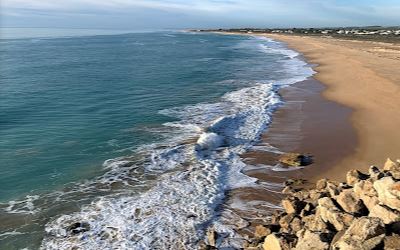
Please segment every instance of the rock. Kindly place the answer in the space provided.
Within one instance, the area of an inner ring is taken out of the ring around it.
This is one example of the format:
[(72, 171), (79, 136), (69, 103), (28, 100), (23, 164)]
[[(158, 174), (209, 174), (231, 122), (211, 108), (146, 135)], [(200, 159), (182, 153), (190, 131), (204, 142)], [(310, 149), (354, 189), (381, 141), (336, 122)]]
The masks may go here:
[(315, 201), (315, 202), (319, 199), (323, 197), (326, 197), (327, 195), (327, 193), (322, 191), (323, 192), (315, 190), (310, 190), (309, 192), (309, 196), (311, 200), (310, 202), (311, 204), (311, 201)]
[(290, 224), (294, 218), (295, 217), (294, 214), (288, 214), (284, 216), (279, 220), (279, 223), (280, 227), (286, 231), (288, 231), (290, 227)]
[(282, 200), (282, 205), (286, 212), (286, 213), (291, 214), (300, 212), (304, 207), (305, 205), (305, 203), (301, 201), (297, 198), (293, 198), (291, 199), (286, 199)]
[(312, 162), (311, 156), (309, 156), (297, 153), (284, 153), (279, 159), (280, 162), (285, 164), (289, 166), (305, 166), (311, 164)]
[(209, 246), (216, 247), (217, 240), (218, 236), (218, 233), (213, 229), (209, 228), (207, 231), (207, 235), (208, 243)]
[(346, 189), (341, 192), (336, 198), (337, 203), (341, 206), (344, 211), (353, 214), (361, 214), (365, 213), (366, 208), (363, 203), (360, 199), (356, 197), (354, 191), (351, 189)]
[(316, 214), (312, 214), (303, 218), (304, 227), (311, 231), (316, 232), (322, 232), (326, 231), (327, 227), (327, 225), (320, 217), (315, 215)]
[(400, 213), (396, 212), (396, 211), (381, 205), (376, 204), (370, 211), (369, 216), (370, 217), (377, 217), (381, 219), (386, 224), (392, 224), (392, 223), (400, 221)]
[(282, 191), (281, 193), (287, 195), (292, 195), (294, 191), (293, 188), (289, 187), (291, 186), (286, 186)]
[(291, 221), (290, 226), (290, 228), (292, 232), (296, 232), (302, 229), (303, 224), (300, 218), (296, 217)]
[(255, 238), (260, 239), (261, 239), (267, 236), (272, 233), (271, 229), (268, 227), (261, 225), (257, 225), (255, 229)]
[(380, 202), (389, 207), (398, 211), (400, 211), (400, 182), (395, 182), (395, 180), (391, 177), (385, 177), (381, 179), (374, 182), (374, 187), (378, 194), (378, 198)]
[[(119, 234), (119, 230), (117, 228), (113, 227), (106, 227), (105, 229), (100, 232), (101, 239), (104, 240), (111, 240), (111, 241), (117, 238)], [(136, 234), (131, 237), (131, 240), (136, 241), (138, 241), (142, 239), (142, 237)]]
[(384, 166), (384, 170), (389, 171), (390, 171), (391, 175), (396, 179), (400, 179), (400, 164), (399, 160), (395, 162), (388, 158)]
[(315, 206), (309, 203), (307, 203), (304, 207), (302, 211), (300, 213), (300, 217), (304, 217), (310, 215), (314, 207)]
[(355, 196), (363, 201), (364, 205), (366, 206), (368, 210), (371, 210), (375, 205), (379, 203), (378, 196), (377, 198), (378, 195), (376, 191), (373, 186), (373, 181), (369, 179), (368, 180), (364, 180), (356, 183), (353, 188)]
[(384, 239), (384, 250), (399, 250), (400, 246), (400, 236), (398, 235), (394, 235), (390, 236), (386, 236)]
[(320, 190), (325, 189), (327, 185), (327, 181), (329, 180), (326, 179), (321, 179), (317, 181), (316, 185), (316, 189)]
[(371, 166), (369, 170), (369, 174), (372, 179), (377, 180), (385, 176), (384, 175), (381, 171), (380, 171), (378, 167), (374, 166)]
[(328, 222), (334, 226), (337, 231), (343, 230), (344, 228), (349, 226), (353, 220), (355, 218), (351, 215), (343, 212), (336, 206), (331, 198), (325, 197), (318, 200), (318, 205), (317, 209), (316, 216), (321, 218), (324, 222)]
[(337, 195), (341, 192), (342, 188), (340, 187), (338, 182), (328, 181), (325, 190), (329, 193), (331, 197), (333, 197)]
[(346, 181), (348, 185), (353, 186), (354, 186), (354, 184), (362, 180), (364, 180), (368, 178), (369, 176), (360, 172), (357, 170), (352, 170), (348, 172), (346, 176)]
[(286, 212), (286, 213), (291, 214), (296, 212), (296, 208), (294, 203), (296, 202), (292, 201), (291, 201), (287, 199), (285, 199), (281, 201), (282, 205), (282, 206)]
[(65, 229), (72, 234), (79, 234), (90, 230), (90, 224), (86, 222), (77, 222), (70, 225)]
[(350, 227), (346, 231), (340, 239), (333, 245), (333, 249), (348, 250), (371, 250), (378, 246), (382, 241), (385, 236), (385, 230), (383, 222), (378, 218), (360, 217), (362, 218), (355, 219)]
[(342, 231), (338, 231), (334, 236), (331, 241), (331, 246), (333, 246), (336, 242), (340, 240), (341, 237), (345, 234), (346, 230), (340, 230)]
[(263, 244), (263, 249), (266, 250), (289, 250), (290, 248), (290, 247), (287, 241), (279, 234), (274, 233), (269, 235), (265, 238), (265, 240)]
[(305, 231), (304, 235), (299, 239), (297, 244), (295, 250), (328, 250), (330, 246), (328, 242), (324, 242), (321, 238), (322, 238), (320, 233), (317, 233), (309, 231)]

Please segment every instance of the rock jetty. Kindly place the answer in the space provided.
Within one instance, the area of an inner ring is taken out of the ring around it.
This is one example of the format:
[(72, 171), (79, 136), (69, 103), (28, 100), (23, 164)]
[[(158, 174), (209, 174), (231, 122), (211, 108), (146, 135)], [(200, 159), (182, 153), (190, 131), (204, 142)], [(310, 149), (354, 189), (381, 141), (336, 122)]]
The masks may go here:
[(298, 188), (291, 182), (287, 182), (283, 193), (285, 197), (282, 201), (283, 210), (275, 212), (269, 224), (256, 226), (254, 237), (242, 247), (248, 250), (286, 250), (290, 249), (301, 250), (400, 250), (400, 160), (394, 161), (388, 159), (382, 170), (372, 165), (367, 173), (362, 173), (356, 170), (348, 171), (345, 182), (337, 182), (324, 179), (319, 180), (313, 188)]
[[(284, 197), (281, 203), (283, 209), (274, 211), (268, 224), (256, 226), (252, 237), (248, 237), (242, 249), (249, 250), (361, 250), (400, 250), (400, 160), (394, 161), (388, 158), (382, 170), (374, 166), (370, 167), (368, 173), (363, 173), (357, 170), (352, 170), (347, 173), (345, 182), (338, 182), (325, 179), (321, 179), (312, 187), (304, 185), (304, 180), (290, 180), (285, 182), (285, 187), (282, 191)], [(218, 249), (217, 240), (219, 236), (215, 231), (209, 229), (206, 242), (201, 249)]]

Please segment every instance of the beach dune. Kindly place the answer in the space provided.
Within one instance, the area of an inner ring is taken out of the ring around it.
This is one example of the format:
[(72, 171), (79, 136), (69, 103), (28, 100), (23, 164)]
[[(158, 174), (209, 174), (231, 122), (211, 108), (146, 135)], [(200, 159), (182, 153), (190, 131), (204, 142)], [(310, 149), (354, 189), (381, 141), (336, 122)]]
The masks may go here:
[(357, 168), (363, 170), (362, 166), (381, 165), (386, 158), (400, 158), (400, 45), (396, 44), (377, 42), (333, 39), (328, 37), (316, 37), (269, 34), (265, 36), (287, 43), (289, 47), (302, 53), (309, 63), (315, 64), (315, 78), (327, 86), (322, 95), (328, 99), (349, 107), (353, 110), (351, 117), (351, 122), (357, 134), (357, 146), (352, 154), (337, 163), (323, 172), (323, 176), (316, 176), (316, 178), (328, 176), (333, 179), (343, 179), (348, 170)]

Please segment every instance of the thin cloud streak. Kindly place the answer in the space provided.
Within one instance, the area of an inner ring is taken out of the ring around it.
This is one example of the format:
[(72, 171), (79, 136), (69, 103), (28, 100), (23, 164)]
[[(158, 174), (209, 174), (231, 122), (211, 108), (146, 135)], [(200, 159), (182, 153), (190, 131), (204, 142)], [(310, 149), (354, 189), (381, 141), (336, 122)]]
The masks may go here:
[[(0, 13), (6, 24), (13, 25), (20, 25), (25, 22), (35, 25), (36, 17), (45, 15), (49, 16), (47, 22), (52, 24), (52, 19), (57, 20), (57, 25), (68, 26), (70, 17), (76, 15), (78, 19), (83, 15), (91, 15), (90, 20), (82, 18), (82, 26), (97, 22), (99, 26), (104, 25), (117, 28), (121, 26), (129, 26), (129, 17), (136, 22), (136, 27), (141, 22), (145, 26), (151, 26), (155, 28), (162, 28), (166, 26), (180, 28), (184, 26), (208, 27), (212, 26), (209, 22), (214, 21), (214, 27), (224, 26), (229, 27), (248, 26), (269, 27), (278, 25), (282, 27), (297, 26), (335, 26), (358, 25), (389, 25), (400, 24), (400, 3), (393, 0), (304, 0), (300, 1), (296, 0), (111, 0), (107, 1), (89, 0), (2, 0)], [(113, 16), (115, 20), (111, 20), (107, 23), (103, 20), (105, 16)], [(46, 21), (41, 17), (41, 25), (45, 25)], [(17, 20), (16, 16), (23, 16), (22, 20)]]

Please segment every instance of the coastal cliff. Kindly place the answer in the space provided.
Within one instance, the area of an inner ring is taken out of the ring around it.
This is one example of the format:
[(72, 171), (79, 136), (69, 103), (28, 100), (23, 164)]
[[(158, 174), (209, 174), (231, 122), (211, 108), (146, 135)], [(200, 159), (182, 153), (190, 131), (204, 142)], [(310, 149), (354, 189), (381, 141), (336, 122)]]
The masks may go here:
[[(244, 244), (243, 248), (249, 250), (287, 250), (291, 249), (300, 250), (375, 250), (379, 249), (390, 250), (400, 250), (400, 160), (394, 161), (388, 159), (382, 169), (372, 165), (367, 173), (363, 173), (357, 170), (352, 170), (347, 173), (345, 182), (339, 182), (322, 179), (318, 181), (313, 188), (305, 188), (303, 180), (293, 180), (287, 181), (282, 192), (285, 196), (281, 203), (283, 209), (274, 213), (269, 223), (264, 225), (257, 225), (253, 236)], [(218, 249), (218, 235), (208, 233), (209, 249)]]

